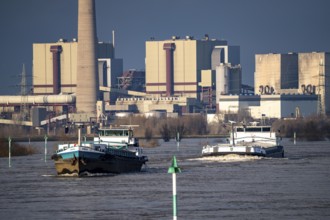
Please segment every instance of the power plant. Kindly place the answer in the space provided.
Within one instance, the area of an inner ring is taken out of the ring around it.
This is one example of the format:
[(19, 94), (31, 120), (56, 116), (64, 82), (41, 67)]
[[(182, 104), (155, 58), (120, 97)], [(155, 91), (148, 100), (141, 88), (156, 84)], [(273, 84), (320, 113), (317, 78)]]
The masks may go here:
[[(97, 36), (95, 4), (95, 0), (78, 0), (78, 22), (77, 37), (69, 41), (63, 38), (54, 43), (33, 43), (33, 77), (32, 88), (30, 92), (22, 92), (21, 96), (0, 96), (1, 115), (0, 124), (14, 124), (21, 120), (21, 124), (32, 126), (40, 126), (61, 119), (86, 123), (97, 122), (106, 114), (122, 112), (129, 114), (134, 113), (143, 113), (148, 114), (153, 111), (164, 112), (168, 114), (211, 113), (227, 114), (238, 113), (243, 111), (255, 118), (265, 117), (276, 118), (289, 117), (298, 112), (304, 116), (317, 113), (321, 115), (330, 115), (330, 91), (327, 86), (330, 73), (328, 67), (330, 60), (330, 53), (324, 52), (277, 54), (256, 54), (255, 59), (254, 87), (242, 84), (242, 68), (240, 62), (240, 46), (228, 45), (227, 40), (211, 38), (206, 33), (202, 39), (196, 39), (192, 36), (173, 36), (168, 39), (162, 40), (150, 39), (145, 42), (146, 55), (145, 60), (145, 70), (123, 70), (123, 60), (115, 57), (114, 30), (111, 43), (99, 42)], [(19, 115), (30, 111), (30, 119)]]
[(248, 95), (220, 96), (219, 101), (220, 111), (230, 113), (246, 111), (253, 117), (256, 118), (266, 117), (270, 118), (303, 117), (310, 115), (330, 115), (330, 106), (329, 99), (330, 91), (328, 87), (330, 72), (327, 67), (330, 61), (330, 53), (326, 52), (312, 52), (310, 53), (266, 54), (257, 54), (255, 57), (255, 81), (254, 96)]
[(221, 63), (225, 63), (240, 64), (240, 55), (238, 46), (228, 46), (227, 41), (225, 40), (210, 39), (208, 35), (205, 35), (204, 39), (198, 40), (191, 36), (186, 36), (184, 39), (174, 35), (170, 40), (159, 41), (151, 40), (146, 42), (146, 93), (156, 96), (164, 96), (168, 97), (175, 96), (185, 96), (200, 99), (200, 84), (202, 77), (202, 70), (215, 70), (215, 67)]
[(269, 95), (276, 94), (293, 94), (316, 95), (318, 98), (317, 109), (317, 113), (323, 115), (330, 115), (330, 104), (329, 99), (330, 92), (326, 85), (329, 83), (328, 79), (330, 76), (330, 72), (328, 68), (326, 68), (330, 60), (330, 54), (325, 52), (314, 52), (310, 53), (299, 53), (277, 54), (257, 54), (255, 61), (256, 65), (255, 80), (255, 94)]
[[(34, 106), (47, 106), (51, 105), (53, 112), (59, 111), (63, 114), (67, 114), (70, 110), (63, 107), (71, 104), (71, 111), (79, 113), (86, 113), (88, 118), (98, 118), (96, 103), (100, 100), (99, 89), (99, 84), (98, 61), (97, 57), (98, 51), (98, 46), (96, 25), (95, 4), (95, 0), (78, 0), (78, 44), (74, 39), (73, 44), (69, 44), (69, 51), (76, 51), (76, 56), (66, 51), (67, 56), (60, 56), (65, 48), (65, 40), (61, 40), (56, 45), (49, 45), (48, 51), (42, 51), (48, 45), (34, 45), (34, 53), (39, 55), (44, 53), (44, 56), (36, 57), (34, 65), (37, 70), (44, 69), (41, 71), (35, 71), (36, 76), (33, 80), (33, 95), (22, 94), (25, 98), (20, 98), (31, 108)], [(14, 102), (15, 98), (2, 97), (8, 106), (11, 103), (13, 103), (13, 113), (17, 107)], [(51, 57), (52, 75), (46, 73), (45, 69), (49, 68), (47, 57)], [(65, 68), (69, 67), (70, 74), (65, 74)], [(60, 106), (61, 110), (58, 110), (56, 106)], [(74, 65), (76, 62), (76, 68)]]

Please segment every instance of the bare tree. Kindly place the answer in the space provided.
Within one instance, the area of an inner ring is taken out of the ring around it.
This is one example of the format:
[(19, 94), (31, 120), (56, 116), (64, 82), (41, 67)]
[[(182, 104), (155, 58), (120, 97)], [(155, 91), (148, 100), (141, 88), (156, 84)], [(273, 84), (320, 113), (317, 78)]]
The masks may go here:
[(168, 122), (163, 122), (160, 127), (159, 131), (162, 138), (165, 142), (168, 142), (170, 140), (171, 136), (170, 128), (169, 127), (167, 123)]

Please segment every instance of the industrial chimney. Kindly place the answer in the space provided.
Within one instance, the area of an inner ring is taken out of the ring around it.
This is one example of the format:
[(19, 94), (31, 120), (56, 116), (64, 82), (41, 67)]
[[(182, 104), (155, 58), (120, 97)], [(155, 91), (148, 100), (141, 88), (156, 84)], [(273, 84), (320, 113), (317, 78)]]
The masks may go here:
[(77, 75), (76, 103), (77, 112), (96, 113), (96, 103), (98, 99), (99, 83), (98, 77), (97, 66), (97, 40), (96, 27), (95, 4), (95, 0), (78, 0), (78, 34)]
[(173, 83), (174, 85), (173, 78), (173, 52), (175, 49), (175, 44), (173, 43), (164, 43), (163, 48), (166, 52), (166, 96), (169, 97), (173, 95)]

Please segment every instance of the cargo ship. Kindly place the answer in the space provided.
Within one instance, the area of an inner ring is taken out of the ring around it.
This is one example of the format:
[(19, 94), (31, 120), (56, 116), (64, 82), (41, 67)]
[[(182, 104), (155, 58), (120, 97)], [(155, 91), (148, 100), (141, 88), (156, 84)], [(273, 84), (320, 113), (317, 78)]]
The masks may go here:
[(54, 160), (56, 171), (58, 175), (65, 175), (82, 176), (92, 174), (115, 174), (131, 172), (137, 172), (141, 171), (142, 167), (148, 160), (147, 156), (143, 155), (143, 149), (139, 146), (138, 139), (134, 138), (132, 129), (124, 127), (120, 128), (103, 128), (98, 130), (98, 136), (91, 142), (80, 142), (80, 129), (78, 136), (78, 143), (63, 144), (59, 144), (55, 154), (52, 155), (52, 159)]
[(271, 131), (271, 126), (235, 126), (237, 127), (232, 127), (232, 131), (229, 139), (227, 139), (227, 143), (219, 143), (215, 145), (207, 145), (203, 146), (202, 151), (202, 156), (220, 156), (232, 154), (240, 155), (244, 155), (264, 157), (274, 157), (279, 158), (284, 157), (284, 148), (281, 144), (281, 138), (273, 131)]

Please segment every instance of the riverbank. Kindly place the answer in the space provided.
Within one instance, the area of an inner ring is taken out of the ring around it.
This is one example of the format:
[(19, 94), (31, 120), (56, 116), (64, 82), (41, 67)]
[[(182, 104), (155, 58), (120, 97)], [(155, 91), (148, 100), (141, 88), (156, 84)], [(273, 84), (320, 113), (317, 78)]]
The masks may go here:
[[(191, 118), (183, 117), (176, 120), (172, 119), (165, 120), (161, 119), (134, 117), (131, 122), (121, 118), (114, 123), (115, 125), (126, 124), (132, 124), (139, 125), (134, 127), (134, 136), (142, 140), (155, 140), (159, 139), (168, 140), (173, 140), (179, 132), (181, 139), (188, 138), (225, 138), (229, 136), (230, 130), (230, 126), (228, 126), (223, 122), (207, 124), (205, 117), (200, 116)], [(281, 119), (271, 122), (273, 131), (278, 131), (279, 136), (283, 138), (295, 138), (300, 141), (322, 141), (330, 139), (330, 118), (316, 117), (310, 117), (308, 118)], [(1, 136), (0, 141), (4, 142), (8, 142), (9, 135), (14, 142), (30, 142), (43, 141), (47, 138), (48, 141), (77, 141), (77, 128), (75, 127), (70, 128), (67, 134), (63, 127), (52, 128), (45, 130), (38, 134), (33, 130), (19, 126), (0, 126)], [(86, 128), (82, 130), (82, 140), (92, 141), (94, 136), (97, 136), (96, 130), (91, 130), (96, 134), (86, 135)]]
[[(45, 136), (41, 136), (25, 137), (20, 136), (18, 137), (11, 137), (12, 142), (38, 142), (45, 141)], [(68, 141), (72, 142), (77, 141), (77, 137), (75, 136), (47, 136), (47, 141)], [(198, 138), (224, 138), (229, 137), (226, 135), (186, 135), (181, 139), (187, 139), (187, 138), (191, 139)], [(85, 136), (87, 141), (92, 141), (94, 137), (94, 135), (87, 135), (82, 137), (83, 140)], [(162, 137), (160, 136), (155, 136), (149, 139), (153, 140), (162, 139)], [(134, 136), (140, 140), (145, 140), (147, 139), (143, 136)], [(8, 144), (8, 138), (0, 138), (0, 142), (7, 142)]]
[[(34, 154), (38, 153), (38, 150), (35, 148), (31, 146), (23, 146), (17, 143), (13, 142), (11, 142), (11, 156), (25, 156)], [(1, 140), (0, 143), (0, 157), (8, 157), (9, 153), (9, 142), (6, 142)]]
[[(10, 137), (11, 143), (11, 156), (22, 156), (31, 155), (39, 152), (33, 147), (33, 143), (27, 147), (20, 144), (20, 143), (24, 143), (45, 142), (47, 137), (47, 142), (77, 142), (77, 137), (71, 135), (65, 136), (43, 136), (21, 137), (23, 136), (15, 137)], [(154, 147), (159, 146), (159, 140), (162, 140), (162, 137), (158, 136), (153, 137), (149, 139), (141, 136), (137, 137), (140, 141), (140, 145), (143, 147), (150, 148)], [(0, 157), (8, 157), (9, 149), (9, 140), (8, 138), (0, 138)], [(202, 139), (225, 138), (228, 136), (222, 135), (187, 135), (181, 139)], [(87, 135), (82, 137), (83, 141), (86, 136), (86, 141), (93, 141), (94, 135)], [(171, 141), (173, 140), (175, 139), (171, 139)]]

